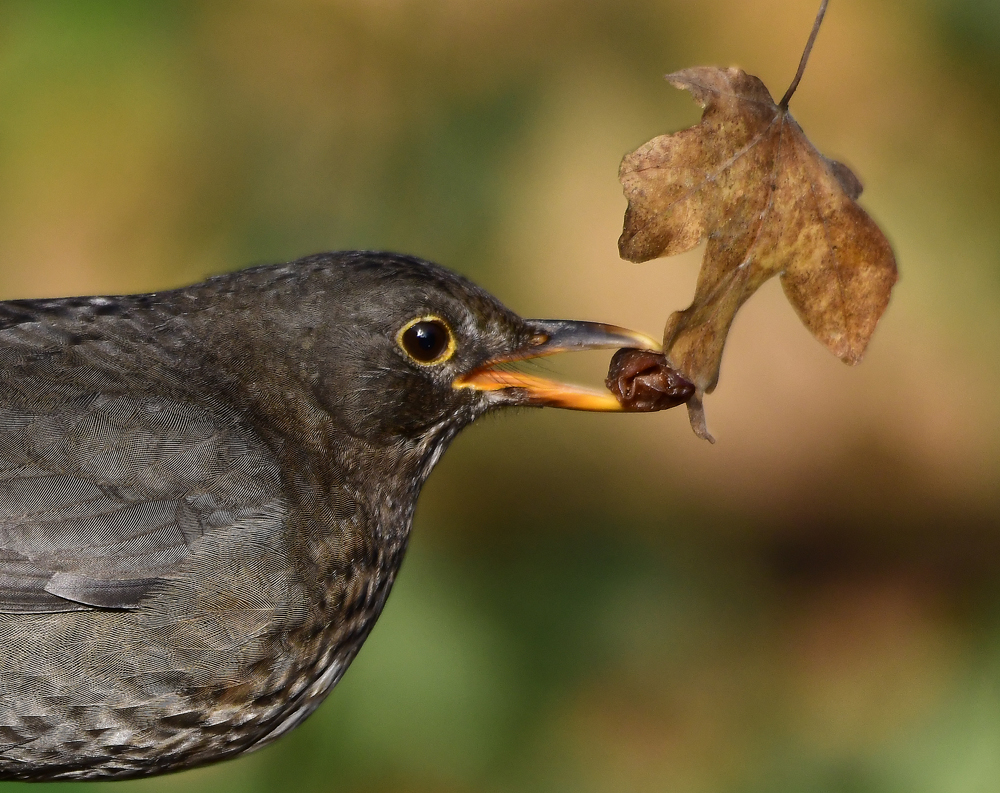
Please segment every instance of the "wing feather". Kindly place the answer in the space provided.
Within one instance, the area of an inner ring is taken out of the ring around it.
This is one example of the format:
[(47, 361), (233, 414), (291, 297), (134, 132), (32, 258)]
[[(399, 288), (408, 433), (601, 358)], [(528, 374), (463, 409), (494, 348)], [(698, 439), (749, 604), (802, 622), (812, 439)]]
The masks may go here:
[(143, 598), (164, 584), (189, 555), (189, 548), (207, 533), (230, 527), (281, 495), (277, 467), (264, 444), (235, 415), (171, 398), (145, 394), (72, 394), (36, 380), (36, 390), (22, 380), (16, 388), (0, 385), (0, 613), (41, 613), (98, 608), (127, 609), (138, 607)]

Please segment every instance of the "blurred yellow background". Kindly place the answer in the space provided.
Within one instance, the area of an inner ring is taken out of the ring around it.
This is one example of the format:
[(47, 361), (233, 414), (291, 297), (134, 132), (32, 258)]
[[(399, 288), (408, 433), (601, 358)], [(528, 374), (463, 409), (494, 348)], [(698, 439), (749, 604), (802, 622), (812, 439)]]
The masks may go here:
[[(867, 186), (862, 202), (894, 241), (902, 277), (863, 365), (849, 370), (808, 336), (773, 281), (745, 306), (731, 333), (718, 391), (706, 400), (715, 447), (694, 438), (683, 411), (630, 417), (527, 410), (474, 426), (447, 453), (422, 497), (409, 555), (384, 615), (341, 685), (305, 725), (263, 752), (192, 773), (115, 785), (115, 791), (674, 791), (692, 793), (1000, 791), (1000, 104), (1000, 6), (992, 0), (834, 0), (791, 111), (823, 153), (851, 164)], [(625, 204), (616, 175), (621, 156), (653, 136), (696, 123), (700, 110), (661, 75), (693, 64), (741, 65), (781, 95), (794, 71), (816, 9), (813, 0), (430, 0), (140, 2), (4, 1), (0, 12), (0, 298), (159, 290), (215, 273), (336, 248), (389, 248), (433, 259), (473, 278), (523, 315), (607, 320), (653, 332), (691, 297), (701, 252), (638, 266), (619, 261), (616, 246)], [(587, 354), (564, 371), (598, 383), (609, 356)]]

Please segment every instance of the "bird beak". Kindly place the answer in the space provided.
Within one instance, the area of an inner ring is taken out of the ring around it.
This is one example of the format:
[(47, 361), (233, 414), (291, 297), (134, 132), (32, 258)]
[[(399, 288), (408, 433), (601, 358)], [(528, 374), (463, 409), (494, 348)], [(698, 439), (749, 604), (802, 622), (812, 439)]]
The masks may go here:
[(646, 334), (609, 324), (581, 321), (557, 320), (530, 320), (526, 323), (535, 333), (525, 346), (458, 377), (452, 385), (457, 389), (469, 388), (485, 392), (501, 392), (504, 404), (559, 407), (567, 409), (591, 411), (623, 411), (622, 406), (614, 395), (607, 391), (600, 391), (550, 380), (535, 375), (496, 369), (502, 365), (547, 356), (561, 352), (629, 347), (661, 352), (661, 344)]

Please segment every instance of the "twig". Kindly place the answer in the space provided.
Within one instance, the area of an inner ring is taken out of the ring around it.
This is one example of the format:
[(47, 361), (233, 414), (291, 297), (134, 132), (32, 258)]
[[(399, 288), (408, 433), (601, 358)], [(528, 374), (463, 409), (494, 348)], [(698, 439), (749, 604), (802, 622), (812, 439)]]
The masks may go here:
[(787, 110), (790, 99), (796, 90), (803, 75), (812, 49), (827, 9), (828, 0), (822, 0), (820, 7), (816, 16), (812, 30), (803, 52), (795, 77), (779, 103), (779, 107), (783, 110)]

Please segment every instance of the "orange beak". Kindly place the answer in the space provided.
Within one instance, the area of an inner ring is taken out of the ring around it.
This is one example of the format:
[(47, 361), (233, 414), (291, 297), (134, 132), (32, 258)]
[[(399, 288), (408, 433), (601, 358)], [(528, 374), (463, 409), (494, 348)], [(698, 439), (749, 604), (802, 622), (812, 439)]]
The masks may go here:
[(531, 320), (526, 323), (537, 332), (526, 346), (500, 358), (495, 359), (455, 379), (453, 387), (458, 389), (469, 388), (485, 392), (494, 392), (503, 403), (513, 405), (545, 406), (588, 411), (619, 412), (624, 409), (612, 393), (549, 380), (535, 375), (496, 369), (500, 365), (552, 355), (560, 352), (628, 347), (661, 352), (661, 344), (647, 335), (613, 325), (592, 322), (561, 320)]

